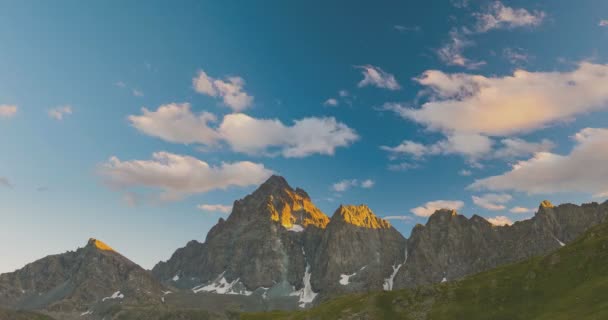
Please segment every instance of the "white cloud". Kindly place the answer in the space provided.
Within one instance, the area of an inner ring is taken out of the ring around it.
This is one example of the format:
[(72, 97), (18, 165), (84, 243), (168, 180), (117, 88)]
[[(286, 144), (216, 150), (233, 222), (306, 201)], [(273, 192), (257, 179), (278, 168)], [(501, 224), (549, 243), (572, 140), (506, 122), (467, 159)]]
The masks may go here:
[(138, 89), (132, 89), (132, 92), (133, 96), (139, 97), (143, 97), (144, 95), (143, 91), (142, 91)]
[(68, 115), (72, 114), (73, 110), (72, 110), (71, 106), (67, 105), (65, 106), (57, 107), (49, 110), (48, 113), (49, 117), (50, 117), (56, 120), (63, 120), (63, 118), (67, 115)]
[(344, 124), (336, 121), (334, 117), (320, 118), (311, 117), (295, 120), (292, 126), (286, 126), (280, 121), (276, 119), (256, 119), (243, 114), (230, 114), (225, 116), (223, 121), (218, 129), (220, 136), (230, 145), (233, 150), (250, 154), (267, 153), (269, 148), (278, 148), (281, 155), (288, 158), (297, 158), (304, 157), (314, 154), (333, 155), (336, 148), (348, 146), (360, 138), (355, 131)]
[(219, 138), (219, 136), (216, 131), (208, 126), (209, 122), (215, 122), (216, 118), (213, 114), (206, 112), (202, 112), (198, 114), (192, 114), (190, 103), (171, 103), (162, 105), (155, 111), (150, 111), (145, 108), (141, 109), (143, 115), (132, 115), (127, 118), (135, 128), (148, 135), (158, 137), (168, 142), (189, 144), (193, 143), (207, 145), (214, 145)]
[(225, 189), (232, 186), (237, 186), (241, 187), (260, 184), (270, 176), (273, 172), (261, 164), (245, 161), (230, 163), (222, 163), (217, 166), (212, 166), (205, 162), (191, 156), (179, 155), (166, 152), (155, 152), (150, 160), (138, 160), (122, 161), (114, 156), (99, 166), (99, 172), (109, 186), (120, 189), (143, 188), (161, 189), (158, 200), (165, 201), (179, 200), (191, 194), (203, 193), (217, 189)]
[(394, 25), (393, 28), (398, 31), (403, 33), (408, 32), (419, 32), (421, 31), (421, 27), (419, 26), (408, 26), (398, 25)]
[(232, 206), (227, 205), (215, 204), (201, 204), (197, 206), (197, 208), (203, 211), (214, 212), (218, 212), (226, 214), (230, 213), (232, 209)]
[(409, 210), (417, 216), (424, 217), (428, 217), (432, 215), (436, 211), (442, 209), (450, 209), (457, 210), (461, 209), (464, 205), (464, 201), (444, 200), (438, 200), (432, 201), (426, 203), (422, 206), (417, 207)]
[(210, 96), (222, 98), (224, 104), (236, 112), (244, 110), (252, 104), (254, 97), (247, 94), (243, 89), (245, 82), (241, 77), (227, 77), (226, 80), (216, 79), (207, 75), (207, 73), (200, 69), (197, 76), (192, 80), (193, 86), (196, 92)]
[(118, 81), (114, 83), (115, 86), (120, 88), (124, 88), (126, 87), (126, 83), (122, 81)]
[(525, 213), (529, 213), (535, 211), (532, 209), (519, 206), (517, 206), (510, 209), (509, 212), (518, 214)]
[(490, 193), (480, 196), (472, 196), (472, 200), (474, 204), (485, 209), (495, 211), (503, 210), (506, 208), (504, 204), (512, 200), (512, 196), (508, 194), (501, 194)]
[(4, 105), (0, 105), (0, 118), (10, 118), (17, 114), (18, 108), (16, 105), (12, 105), (2, 104)]
[(348, 91), (346, 90), (340, 90), (339, 92), (338, 90), (338, 95), (341, 97), (348, 97), (350, 95)]
[(338, 106), (339, 103), (338, 102), (335, 98), (330, 98), (326, 100), (323, 104), (325, 106)]
[(472, 171), (465, 169), (461, 169), (458, 173), (459, 175), (464, 176), (470, 176), (472, 175)]
[(0, 177), (0, 186), (8, 188), (13, 188), (13, 186), (9, 179), (5, 177)]
[(608, 20), (603, 19), (599, 21), (598, 26), (603, 27), (604, 27), (608, 26)]
[(380, 148), (393, 154), (407, 154), (417, 158), (421, 158), (428, 155), (453, 154), (458, 154), (463, 155), (472, 160), (475, 160), (488, 153), (492, 150), (492, 140), (486, 136), (468, 133), (462, 134), (461, 133), (448, 135), (445, 139), (429, 145), (425, 145), (408, 140), (403, 141), (401, 144), (394, 147), (382, 146)]
[(399, 84), (393, 75), (384, 71), (380, 68), (375, 66), (369, 65), (365, 65), (363, 66), (357, 66), (357, 68), (361, 69), (364, 77), (365, 78), (358, 83), (359, 87), (371, 86), (375, 86), (381, 88), (392, 90), (397, 90), (401, 88)]
[(216, 121), (215, 115), (205, 112), (193, 114), (188, 103), (177, 104), (173, 103), (161, 106), (154, 112), (142, 107), (142, 115), (127, 117), (132, 125), (143, 133), (176, 143), (194, 143), (206, 146), (212, 146), (220, 142), (226, 142), (234, 151), (250, 154), (274, 155), (279, 154), (285, 157), (304, 157), (314, 154), (333, 155), (336, 148), (349, 146), (359, 138), (355, 131), (332, 117), (320, 118), (311, 117), (295, 120), (292, 126), (287, 126), (277, 119), (257, 119), (241, 113), (227, 114), (217, 128), (210, 127), (208, 123)]
[(535, 11), (531, 12), (525, 9), (521, 8), (514, 9), (506, 6), (499, 1), (496, 1), (490, 6), (486, 12), (474, 14), (478, 20), (476, 31), (479, 32), (486, 32), (493, 29), (512, 29), (518, 27), (533, 27), (541, 24), (546, 15), (543, 11)]
[(407, 171), (412, 169), (416, 169), (420, 167), (418, 164), (414, 163), (404, 162), (400, 162), (402, 163), (390, 164), (388, 166), (388, 170), (395, 171)]
[(430, 100), (417, 109), (400, 106), (387, 106), (386, 108), (397, 112), (403, 117), (425, 125), (428, 129), (448, 133), (454, 132), (483, 134), (493, 136), (506, 136), (531, 131), (563, 121), (570, 120), (576, 115), (607, 108), (608, 101), (608, 65), (581, 62), (575, 70), (563, 72), (530, 72), (523, 70), (516, 70), (512, 76), (496, 76), (490, 77), (461, 73), (449, 74), (436, 70), (429, 70), (416, 80), (431, 92)]
[(513, 223), (508, 217), (504, 216), (495, 216), (497, 217), (487, 218), (485, 219), (492, 224), (497, 226), (512, 225)]
[(575, 145), (569, 154), (563, 155), (547, 152), (538, 152), (530, 159), (517, 162), (511, 170), (499, 175), (476, 180), (469, 188), (476, 190), (511, 190), (525, 192), (529, 194), (546, 194), (564, 192), (585, 193), (594, 195), (599, 197), (608, 194), (608, 152), (608, 128), (585, 128), (574, 135)]
[(367, 189), (372, 188), (375, 184), (374, 180), (369, 179), (365, 179), (367, 180), (360, 181), (356, 179), (346, 179), (335, 183), (332, 185), (332, 189), (337, 192), (343, 192), (353, 187), (359, 187)]

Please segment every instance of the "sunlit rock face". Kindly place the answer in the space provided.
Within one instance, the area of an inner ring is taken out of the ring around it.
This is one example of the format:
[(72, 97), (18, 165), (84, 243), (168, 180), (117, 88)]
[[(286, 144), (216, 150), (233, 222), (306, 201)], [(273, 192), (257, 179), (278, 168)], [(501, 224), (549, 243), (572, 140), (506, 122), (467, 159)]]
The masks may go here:
[[(268, 290), (272, 293), (280, 292), (284, 296), (296, 296), (294, 292), (298, 292), (306, 287), (307, 267), (318, 246), (319, 240), (323, 231), (329, 223), (329, 218), (314, 205), (304, 190), (291, 188), (283, 177), (273, 176), (251, 194), (240, 200), (235, 201), (232, 212), (226, 220), (221, 219), (208, 233), (204, 244), (191, 242), (184, 248), (180, 249), (166, 262), (159, 263), (153, 270), (155, 276), (167, 283), (185, 288), (209, 284), (217, 280), (220, 275), (228, 283), (233, 283), (237, 278), (244, 292), (252, 292), (262, 288), (280, 287), (284, 289)], [(310, 293), (300, 299), (304, 301), (310, 298)]]
[(98, 305), (124, 302), (128, 303), (159, 304), (163, 289), (159, 282), (150, 275), (148, 271), (116, 252), (100, 240), (90, 239), (86, 246), (77, 250), (55, 255), (48, 256), (29, 264), (14, 272), (0, 275), (0, 305), (26, 309), (44, 309), (57, 312), (88, 311)]
[(394, 268), (405, 261), (405, 238), (386, 221), (378, 217), (366, 205), (343, 205), (336, 210), (322, 237), (312, 270), (312, 281), (313, 287), (319, 290), (325, 295), (332, 295), (340, 293), (365, 291), (370, 290), (381, 290), (386, 279), (390, 278), (393, 273)]
[(545, 200), (540, 204), (537, 212), (533, 218), (515, 223), (511, 226), (494, 226), (481, 217), (475, 215), (469, 219), (450, 210), (439, 210), (432, 215), (425, 225), (418, 225), (413, 229), (407, 245), (408, 255), (407, 263), (400, 269), (395, 278), (395, 288), (402, 288), (454, 280), (501, 265), (548, 253), (574, 240), (591, 227), (606, 221), (608, 214), (608, 201), (602, 204), (594, 203), (580, 205), (564, 204), (556, 206)]

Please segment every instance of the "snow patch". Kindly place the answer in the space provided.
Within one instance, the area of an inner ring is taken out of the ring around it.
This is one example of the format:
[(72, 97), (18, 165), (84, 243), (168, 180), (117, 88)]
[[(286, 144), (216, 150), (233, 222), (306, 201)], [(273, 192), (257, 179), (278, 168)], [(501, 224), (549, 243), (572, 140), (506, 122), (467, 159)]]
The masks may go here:
[(236, 295), (243, 295), (248, 296), (254, 293), (245, 289), (242, 284), (240, 289), (236, 287), (240, 282), (240, 278), (236, 279), (229, 283), (224, 276), (225, 270), (213, 281), (209, 284), (205, 285), (202, 285), (192, 288), (193, 293), (203, 292), (207, 292), (219, 294)]
[(348, 285), (350, 282), (350, 278), (356, 275), (357, 274), (356, 272), (354, 273), (349, 275), (347, 274), (341, 274), (340, 277), (339, 283), (344, 286)]
[(554, 238), (558, 243), (561, 247), (565, 246), (565, 243), (564, 243), (557, 238), (558, 237), (553, 236)]
[(393, 289), (394, 279), (396, 275), (402, 266), (407, 262), (408, 256), (407, 248), (406, 247), (404, 259), (403, 263), (399, 264), (396, 266), (394, 265), (392, 266), (393, 270), (392, 274), (387, 278), (385, 280), (383, 284), (383, 290), (388, 291), (392, 291)]
[(306, 255), (303, 247), (302, 250), (303, 254), (306, 261), (306, 267), (304, 276), (303, 281), (304, 287), (299, 290), (295, 291), (294, 287), (294, 292), (290, 293), (290, 296), (299, 296), (299, 308), (305, 308), (309, 304), (313, 302), (313, 301), (317, 295), (312, 289), (312, 286), (310, 281), (311, 277), (310, 265), (306, 259)]
[(447, 282), (448, 281), (446, 277), (444, 276), (442, 280), (441, 279), (441, 283)]
[(124, 295), (119, 291), (115, 291), (110, 297), (106, 297), (101, 300), (104, 301), (111, 299), (123, 299), (124, 297)]
[(303, 226), (297, 224), (293, 224), (290, 228), (287, 228), (288, 231), (295, 232), (302, 232), (304, 231), (304, 227), (301, 227)]
[(178, 274), (177, 274), (172, 278), (172, 282), (173, 280), (174, 282), (179, 280), (180, 278)]
[(80, 314), (81, 317), (87, 315), (93, 314), (94, 313), (90, 310), (87, 311)]

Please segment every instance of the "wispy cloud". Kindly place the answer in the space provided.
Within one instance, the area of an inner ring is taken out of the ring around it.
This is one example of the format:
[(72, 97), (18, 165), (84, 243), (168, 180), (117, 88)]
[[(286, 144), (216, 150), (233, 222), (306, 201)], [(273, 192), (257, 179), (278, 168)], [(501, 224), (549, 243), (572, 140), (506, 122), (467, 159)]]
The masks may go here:
[(546, 15), (543, 11), (529, 11), (523, 8), (513, 8), (506, 6), (501, 1), (495, 1), (486, 11), (474, 14), (477, 19), (476, 32), (486, 32), (495, 29), (511, 29), (519, 27), (532, 27), (540, 25), (544, 19)]
[(509, 212), (517, 214), (528, 213), (533, 212), (534, 210), (530, 208), (520, 207), (522, 206), (517, 206), (510, 209)]
[(133, 96), (139, 97), (143, 97), (144, 95), (143, 91), (142, 91), (138, 89), (132, 89), (132, 92)]
[(18, 111), (18, 107), (15, 105), (11, 105), (3, 104), (1, 105), (0, 106), (0, 118), (10, 118), (16, 115)]
[(509, 218), (505, 216), (494, 216), (496, 217), (486, 218), (486, 220), (492, 224), (497, 226), (512, 225), (513, 223), (513, 221)]
[(398, 25), (394, 25), (393, 28), (397, 31), (402, 33), (411, 32), (419, 32), (422, 30), (420, 26), (410, 26)]
[(336, 192), (343, 192), (353, 187), (359, 187), (367, 189), (372, 188), (375, 184), (374, 180), (369, 179), (365, 179), (367, 180), (360, 181), (357, 179), (347, 179), (334, 183), (332, 186), (332, 190)]
[(361, 66), (357, 66), (361, 71), (364, 77), (358, 84), (359, 87), (372, 86), (385, 89), (392, 90), (398, 90), (401, 88), (395, 77), (391, 74), (385, 71), (378, 67), (370, 65), (365, 65)]
[(490, 193), (479, 196), (472, 196), (473, 203), (482, 208), (493, 211), (498, 211), (506, 209), (505, 204), (512, 200), (512, 196), (508, 194), (501, 194)]
[(0, 177), (0, 186), (7, 188), (13, 188), (13, 185), (8, 178), (4, 177)]
[(73, 113), (72, 107), (68, 105), (64, 105), (66, 106), (62, 106), (51, 109), (48, 112), (49, 117), (59, 121), (63, 120), (65, 116), (70, 115)]

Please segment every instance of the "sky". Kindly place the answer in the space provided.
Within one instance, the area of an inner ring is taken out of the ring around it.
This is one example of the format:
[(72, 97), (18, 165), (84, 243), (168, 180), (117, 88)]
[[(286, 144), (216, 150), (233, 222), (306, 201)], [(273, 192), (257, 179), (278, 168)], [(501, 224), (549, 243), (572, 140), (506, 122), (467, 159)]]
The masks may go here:
[(540, 201), (584, 203), (608, 199), (608, 2), (599, 0), (487, 1), (420, 1), (265, 1), (262, 7), (259, 2), (227, 1), (134, 2), (116, 1), (82, 2), (0, 1), (0, 243), (0, 272), (10, 272), (40, 258), (84, 246), (91, 236), (102, 240), (143, 267), (150, 268), (190, 240), (204, 241), (207, 231), (230, 211), (233, 201), (244, 197), (272, 174), (283, 175), (293, 187), (305, 188), (317, 206), (330, 216), (340, 204), (367, 204), (379, 217), (385, 217), (407, 237), (415, 224), (424, 222), (438, 208), (452, 208), (469, 217), (476, 213), (499, 225), (532, 217)]

